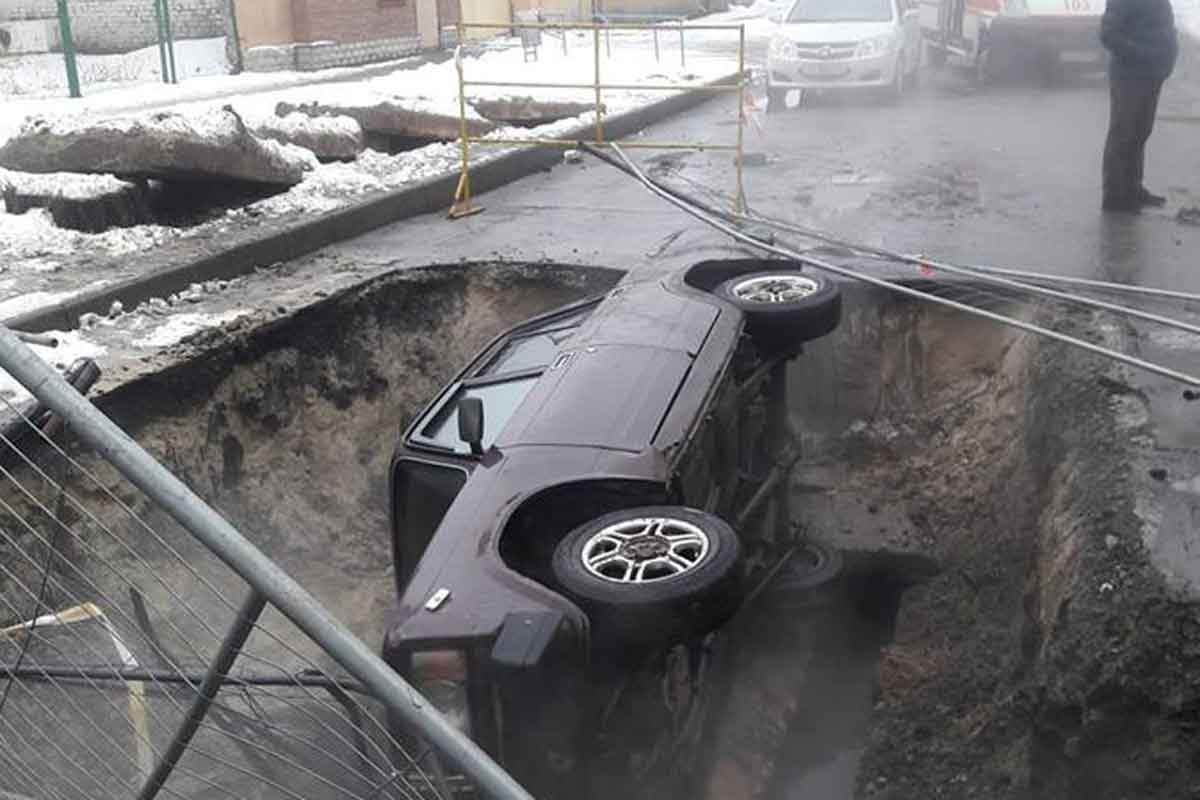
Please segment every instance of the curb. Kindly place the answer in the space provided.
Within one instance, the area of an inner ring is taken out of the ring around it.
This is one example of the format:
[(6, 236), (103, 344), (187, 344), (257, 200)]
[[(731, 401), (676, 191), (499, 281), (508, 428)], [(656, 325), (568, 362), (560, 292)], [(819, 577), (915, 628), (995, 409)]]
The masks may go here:
[[(225, 234), (213, 233), (216, 243), (193, 239), (177, 241), (146, 256), (163, 263), (139, 276), (105, 286), (4, 321), (5, 326), (29, 332), (75, 329), (80, 315), (88, 313), (106, 314), (116, 300), (129, 309), (153, 297), (164, 297), (199, 282), (235, 278), (252, 272), (258, 267), (291, 260), (397, 221), (449, 208), (460, 175), (456, 172), (402, 188), (311, 219), (283, 221)], [(471, 169), (472, 195), (477, 196), (559, 163), (563, 148), (548, 144), (519, 149)], [(690, 90), (605, 119), (605, 133), (612, 138), (625, 137), (652, 124), (699, 105), (717, 96), (714, 92)], [(559, 137), (565, 141), (589, 138), (595, 126), (587, 122)], [(733, 81), (738, 74), (732, 73), (708, 82), (706, 86)]]

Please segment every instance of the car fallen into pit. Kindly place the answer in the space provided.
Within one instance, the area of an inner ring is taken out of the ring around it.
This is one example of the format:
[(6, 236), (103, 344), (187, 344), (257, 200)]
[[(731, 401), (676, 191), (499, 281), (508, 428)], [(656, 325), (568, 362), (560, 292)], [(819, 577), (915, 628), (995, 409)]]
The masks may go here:
[(785, 370), (804, 342), (832, 332), (842, 318), (839, 287), (789, 261), (707, 261), (666, 278), (624, 283), (604, 294), (531, 319), (493, 340), (404, 431), (392, 460), (390, 485), (393, 556), (399, 604), (383, 641), (383, 657), (539, 797), (582, 797), (623, 791), (651, 797), (696, 773), (693, 767), (719, 630), (741, 606), (748, 589), (798, 544), (787, 511), (787, 474), (798, 455), (787, 416)]

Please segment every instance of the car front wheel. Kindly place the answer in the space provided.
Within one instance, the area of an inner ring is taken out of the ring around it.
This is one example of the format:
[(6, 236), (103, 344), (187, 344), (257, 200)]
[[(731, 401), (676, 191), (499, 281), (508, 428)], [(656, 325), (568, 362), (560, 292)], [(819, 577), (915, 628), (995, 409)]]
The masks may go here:
[(740, 541), (731, 527), (718, 517), (698, 510), (676, 506), (656, 506), (617, 511), (580, 526), (566, 536), (554, 551), (552, 570), (561, 588), (589, 612), (597, 642), (602, 645), (632, 646), (673, 643), (710, 632), (728, 620), (740, 605)]

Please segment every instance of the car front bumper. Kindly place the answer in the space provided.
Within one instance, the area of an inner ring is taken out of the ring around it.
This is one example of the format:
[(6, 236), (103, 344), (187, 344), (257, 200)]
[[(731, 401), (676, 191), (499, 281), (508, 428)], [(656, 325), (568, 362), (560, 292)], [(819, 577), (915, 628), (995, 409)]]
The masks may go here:
[(834, 60), (789, 59), (772, 54), (768, 59), (768, 83), (772, 88), (785, 89), (877, 88), (890, 85), (894, 79), (897, 59), (895, 52), (871, 57)]

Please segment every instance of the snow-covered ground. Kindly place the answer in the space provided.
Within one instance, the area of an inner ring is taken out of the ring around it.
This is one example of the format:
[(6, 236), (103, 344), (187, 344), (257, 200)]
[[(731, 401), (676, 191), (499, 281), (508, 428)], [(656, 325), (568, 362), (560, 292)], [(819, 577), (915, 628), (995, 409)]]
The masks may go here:
[[(161, 82), (161, 60), (157, 45), (123, 54), (109, 55), (77, 55), (77, 67), (83, 91), (89, 95), (112, 90), (133, 83)], [(0, 57), (0, 96), (6, 104), (14, 98), (61, 97), (68, 91), (64, 60), (61, 54), (48, 53)], [(203, 76), (227, 75), (230, 70), (225, 53), (225, 37), (177, 41), (174, 45), (176, 72), (180, 81)]]
[[(460, 153), (457, 143), (441, 143), (394, 155), (368, 150), (353, 162), (318, 165), (292, 190), (231, 211), (220, 219), (187, 229), (148, 225), (112, 230), (96, 235), (58, 229), (44, 210), (18, 215), (0, 215), (0, 262), (8, 265), (10, 275), (27, 275), (26, 291), (38, 289), (37, 278), (61, 264), (77, 264), (80, 253), (100, 260), (148, 249), (171, 240), (194, 235), (218, 235), (232, 227), (244, 227), (264, 218), (326, 212), (373, 194), (458, 170)], [(391, 100), (406, 108), (458, 116), (458, 73), (452, 60), (354, 82), (311, 85), (173, 104), (169, 110), (197, 119), (230, 104), (249, 124), (273, 116), (279, 102), (361, 104)], [(601, 68), (604, 83), (632, 85), (657, 84), (683, 89), (732, 73), (736, 68), (736, 33), (691, 31), (692, 42), (721, 37), (730, 43), (729, 50), (689, 52), (685, 68), (665, 44), (657, 61), (649, 34), (613, 34), (611, 56), (605, 53)], [(465, 79), (520, 83), (541, 82), (591, 84), (594, 67), (590, 34), (579, 32), (572, 34), (565, 56), (559, 41), (547, 38), (537, 62), (526, 62), (517, 40), (499, 40), (463, 60)], [(468, 87), (468, 97), (532, 96), (540, 100), (568, 100), (588, 102), (594, 98), (593, 89)], [(104, 99), (125, 93), (119, 89), (80, 107), (67, 100), (37, 101), (35, 116), (59, 119), (106, 117)], [(623, 89), (604, 92), (606, 114), (620, 113), (664, 97), (669, 91)], [(490, 135), (494, 138), (556, 135), (595, 119), (592, 112), (535, 129), (502, 129)], [(23, 110), (20, 100), (0, 114), (0, 144), (15, 131), (23, 115), (8, 112)], [(472, 147), (474, 163), (495, 158), (513, 148), (506, 144)], [(0, 303), (14, 291), (0, 289)], [(228, 76), (215, 80), (232, 81), (242, 76)]]

